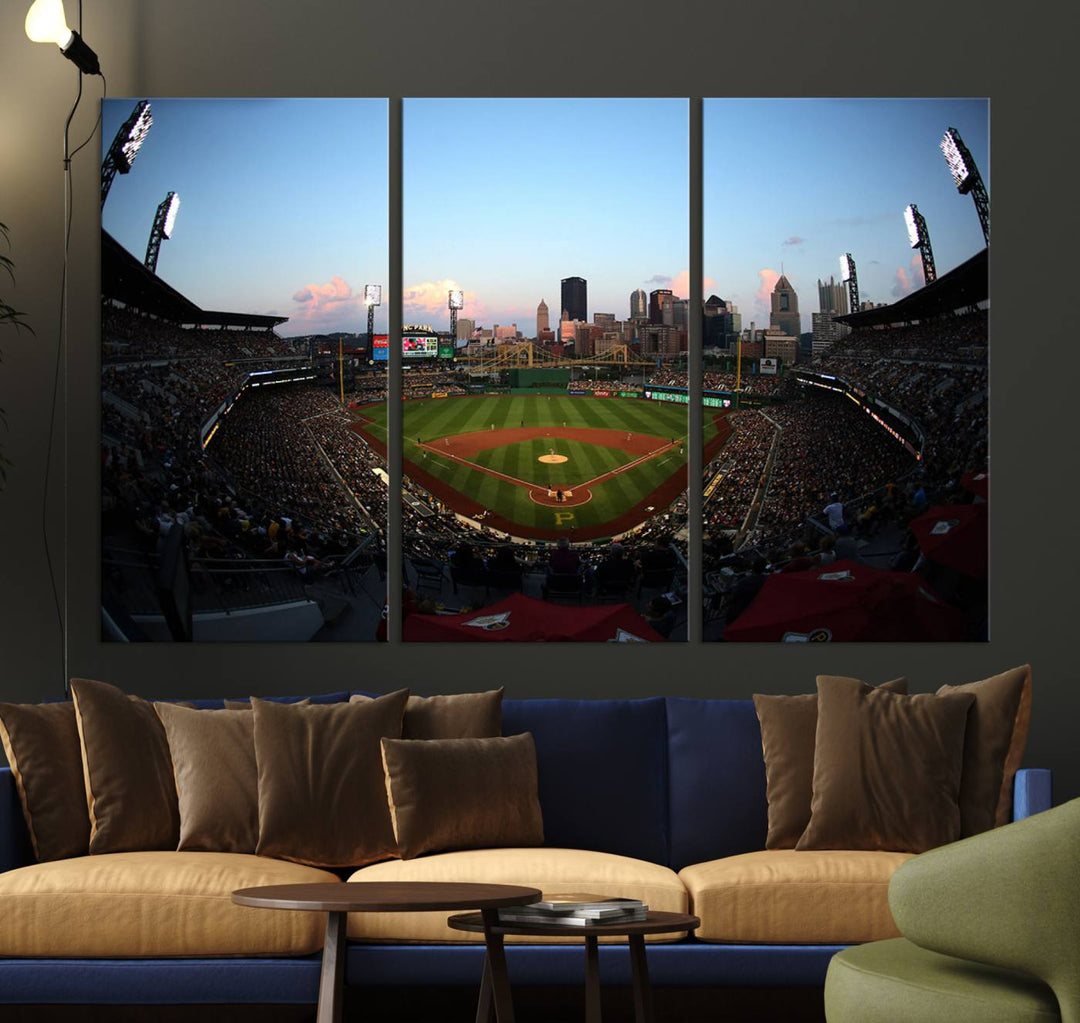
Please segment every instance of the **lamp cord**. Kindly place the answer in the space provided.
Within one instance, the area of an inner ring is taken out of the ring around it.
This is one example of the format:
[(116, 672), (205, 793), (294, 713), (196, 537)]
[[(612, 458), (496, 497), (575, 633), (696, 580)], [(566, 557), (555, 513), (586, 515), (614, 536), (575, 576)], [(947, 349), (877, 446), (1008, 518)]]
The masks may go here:
[[(69, 447), (69, 432), (67, 428), (68, 392), (67, 351), (67, 311), (69, 255), (73, 216), (73, 188), (71, 168), (72, 158), (93, 139), (101, 122), (101, 110), (90, 134), (73, 152), (70, 148), (70, 129), (83, 94), (83, 73), (79, 69), (77, 95), (65, 122), (63, 138), (64, 204), (64, 232), (59, 321), (53, 379), (52, 398), (45, 458), (41, 511), (42, 539), (54, 606), (61, 637), (61, 664), (64, 698), (70, 698), (69, 667), (70, 660), (68, 623), (69, 605), (68, 565), (70, 560), (68, 491)], [(63, 603), (59, 593), (49, 539), (47, 515), (61, 368), (63, 368), (63, 400), (65, 412), (64, 451), (64, 507), (63, 511), (64, 535), (64, 562)], [(82, 30), (82, 0), (77, 7), (80, 35)], [(107, 82), (102, 74), (103, 101), (107, 93)]]

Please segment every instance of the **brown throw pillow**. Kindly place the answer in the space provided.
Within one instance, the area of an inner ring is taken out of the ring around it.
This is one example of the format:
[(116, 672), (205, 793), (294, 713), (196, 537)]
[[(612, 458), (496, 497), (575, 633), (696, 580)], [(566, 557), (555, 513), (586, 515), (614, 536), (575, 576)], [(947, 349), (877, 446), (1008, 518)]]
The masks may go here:
[(171, 755), (178, 798), (180, 822), (178, 850), (254, 853), (258, 843), (258, 776), (255, 753), (253, 716), (249, 709), (203, 711), (159, 703), (154, 706), (165, 728)]
[(397, 855), (387, 801), (381, 758), (380, 739), (400, 737), (408, 690), (401, 690), (367, 702), (301, 706), (253, 699), (255, 747), (258, 773), (259, 840), (256, 853), (314, 866), (337, 867), (360, 866)]
[(539, 797), (535, 746), (531, 733), (505, 737), (418, 741), (382, 739), (382, 754), (392, 821), (400, 855), (406, 860), (427, 853), (460, 849), (534, 846), (543, 844), (543, 827)]
[[(435, 739), (478, 738), (500, 736), (502, 729), (501, 711), (504, 688), (478, 693), (439, 695), (428, 697), (410, 695), (406, 708), (402, 734), (402, 739)], [(369, 696), (354, 694), (349, 701), (362, 703), (372, 700)]]
[[(246, 699), (224, 699), (223, 704), (223, 709), (230, 710), (252, 710), (251, 698)], [(305, 698), (298, 701), (293, 701), (291, 705), (306, 706), (311, 704), (311, 698)], [(285, 702), (283, 701), (272, 701), (275, 702)]]
[[(245, 700), (222, 700), (221, 702), (225, 704), (222, 710), (231, 711), (248, 711), (252, 709), (252, 698), (249, 697)], [(288, 703), (294, 706), (308, 706), (311, 702), (311, 697), (307, 696), (301, 700), (272, 700), (273, 703)]]
[(968, 837), (1009, 822), (1011, 818), (1014, 776), (1022, 761), (1029, 729), (1031, 702), (1031, 670), (1028, 664), (980, 681), (959, 685), (944, 685), (937, 691), (939, 695), (949, 693), (971, 693), (974, 697), (966, 730), (963, 773), (960, 792), (961, 836)]
[(35, 854), (40, 862), (87, 855), (90, 830), (79, 738), (73, 705), (70, 701), (37, 705), (0, 704), (0, 738), (14, 778)]
[[(815, 740), (818, 712), (817, 694), (791, 695), (770, 695), (754, 694), (753, 698), (761, 729), (763, 753), (766, 767), (768, 815), (767, 849), (794, 849), (810, 820), (814, 763)], [(879, 688), (884, 691), (907, 694), (907, 680), (902, 677), (882, 684)]]
[(960, 834), (959, 792), (967, 715), (974, 697), (967, 693), (907, 696), (875, 689), (855, 679), (820, 677), (811, 819), (796, 849), (859, 849), (918, 853), (956, 840)]
[(149, 701), (125, 694), (115, 686), (91, 680), (73, 679), (71, 684), (82, 755), (86, 799), (90, 817), (90, 854), (131, 851), (176, 849), (179, 835), (179, 815), (172, 763), (164, 727)]

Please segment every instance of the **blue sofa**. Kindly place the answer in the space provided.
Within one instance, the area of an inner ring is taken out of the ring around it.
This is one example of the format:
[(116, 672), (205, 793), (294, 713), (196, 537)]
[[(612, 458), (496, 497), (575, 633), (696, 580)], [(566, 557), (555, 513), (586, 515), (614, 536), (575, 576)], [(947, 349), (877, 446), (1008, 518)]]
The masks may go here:
[[(679, 870), (687, 866), (764, 849), (767, 826), (766, 780), (758, 722), (752, 701), (656, 698), (640, 700), (506, 700), (503, 708), (504, 734), (530, 731), (535, 737), (546, 846), (616, 854)], [(118, 959), (0, 959), (0, 1004), (142, 1004), (315, 1003), (321, 958), (317, 954), (286, 958)], [(688, 939), (649, 946), (650, 973), (655, 986), (801, 987), (822, 985), (830, 958), (843, 944), (735, 944)], [(481, 945), (352, 943), (348, 951), (346, 983), (357, 986), (478, 986), (484, 956)], [(506, 948), (511, 978), (516, 985), (579, 985), (582, 965), (580, 946), (520, 944)], [(0, 769), (0, 873), (34, 862), (11, 771)], [(1021, 770), (1015, 781), (1014, 817), (1018, 819), (1050, 807), (1050, 773), (1044, 770)], [(601, 973), (606, 984), (627, 985), (631, 980), (626, 946), (601, 946)], [(201, 707), (219, 707), (222, 701), (195, 701)]]

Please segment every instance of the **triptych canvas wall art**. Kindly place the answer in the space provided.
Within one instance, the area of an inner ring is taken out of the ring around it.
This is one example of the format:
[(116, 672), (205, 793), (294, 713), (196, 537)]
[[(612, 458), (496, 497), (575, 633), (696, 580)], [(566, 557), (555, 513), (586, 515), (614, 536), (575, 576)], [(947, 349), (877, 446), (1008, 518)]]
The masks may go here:
[[(130, 100), (105, 101), (102, 194), (102, 638), (133, 641), (369, 641), (386, 637), (387, 560), (400, 557), (405, 587), (401, 634), (406, 642), (684, 642), (696, 611), (707, 641), (972, 640), (986, 637), (988, 288), (987, 103), (967, 100), (705, 100), (703, 295), (691, 296), (689, 101), (676, 99), (406, 99), (402, 105), (402, 293), (389, 294), (388, 106), (385, 100)], [(392, 342), (401, 349), (401, 388), (387, 386)], [(401, 451), (402, 490), (391, 493), (390, 449)], [(388, 536), (388, 502), (400, 500), (401, 536)], [(700, 488), (704, 518), (689, 516), (689, 487)], [(701, 406), (702, 436), (690, 437), (691, 405)], [(399, 304), (401, 329), (390, 335), (390, 303)]]

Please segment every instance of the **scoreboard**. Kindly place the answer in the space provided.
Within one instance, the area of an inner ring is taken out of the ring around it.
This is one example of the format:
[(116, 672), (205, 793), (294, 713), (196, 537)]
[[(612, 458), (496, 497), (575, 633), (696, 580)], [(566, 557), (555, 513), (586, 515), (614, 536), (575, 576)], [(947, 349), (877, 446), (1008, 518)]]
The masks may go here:
[(438, 337), (434, 335), (404, 335), (402, 339), (402, 354), (404, 359), (438, 358), (439, 353)]
[[(436, 358), (440, 355), (439, 346), (439, 338), (435, 335), (415, 335), (407, 334), (402, 336), (402, 355), (405, 360)], [(373, 341), (372, 358), (376, 361), (388, 361), (388, 335), (375, 335)]]

